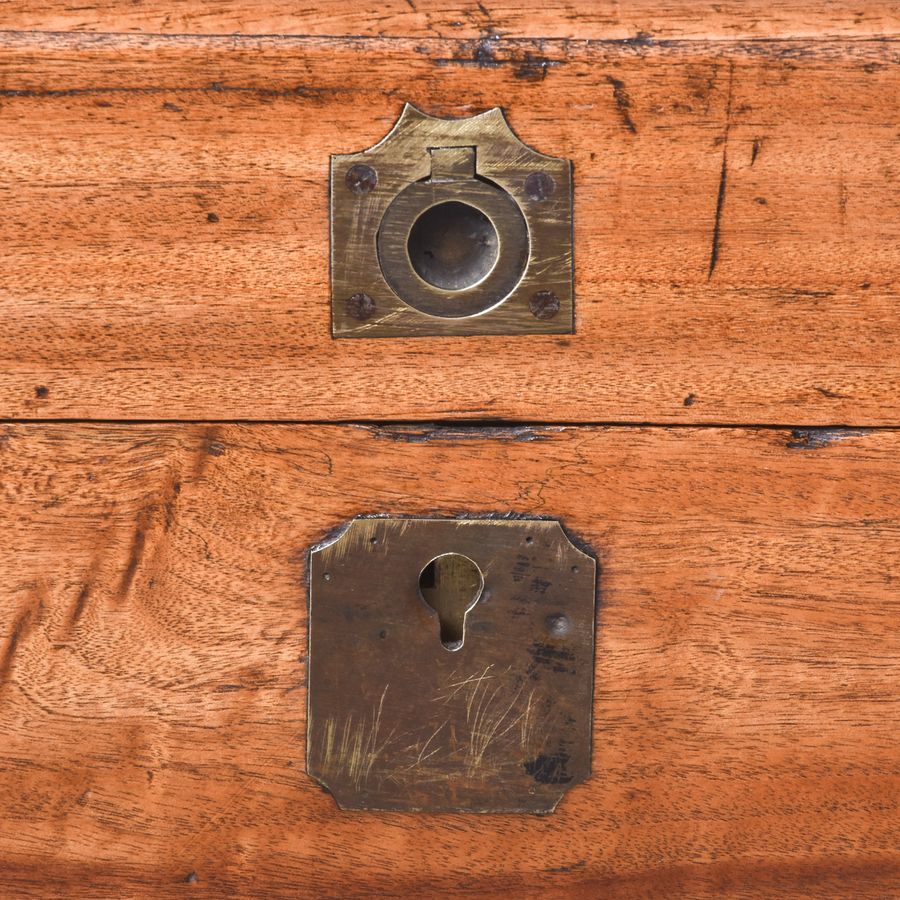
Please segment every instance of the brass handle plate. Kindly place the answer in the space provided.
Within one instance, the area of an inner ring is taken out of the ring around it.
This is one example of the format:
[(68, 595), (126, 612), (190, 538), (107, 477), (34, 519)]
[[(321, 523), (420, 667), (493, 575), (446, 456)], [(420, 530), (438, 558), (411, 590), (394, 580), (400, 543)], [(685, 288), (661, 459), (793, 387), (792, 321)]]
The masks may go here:
[(333, 332), (334, 337), (571, 333), (574, 329), (572, 230), (572, 174), (570, 161), (539, 154), (518, 140), (499, 107), (469, 118), (445, 119), (429, 116), (407, 104), (394, 128), (380, 143), (361, 153), (331, 157), (331, 249)]

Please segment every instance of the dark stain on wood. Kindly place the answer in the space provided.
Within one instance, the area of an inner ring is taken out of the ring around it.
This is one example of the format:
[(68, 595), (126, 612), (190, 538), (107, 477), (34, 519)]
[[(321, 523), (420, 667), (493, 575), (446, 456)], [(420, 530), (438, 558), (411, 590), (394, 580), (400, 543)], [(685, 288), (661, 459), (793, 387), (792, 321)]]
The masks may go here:
[(181, 492), (181, 484), (177, 479), (173, 479), (170, 486), (163, 496), (163, 501), (162, 506), (164, 530), (166, 532), (170, 531), (173, 525), (175, 520), (177, 500)]
[(574, 863), (555, 867), (546, 868), (545, 871), (549, 873), (568, 873), (585, 868), (587, 864), (586, 860), (582, 859)]
[(523, 46), (517, 42), (501, 41), (498, 35), (491, 34), (473, 42), (459, 42), (455, 53), (450, 56), (439, 57), (432, 59), (436, 66), (473, 66), (479, 68), (496, 68), (511, 67), (515, 78), (526, 80), (543, 81), (551, 68), (563, 65), (564, 59), (552, 59), (530, 48), (534, 42), (528, 42)]
[(26, 611), (15, 620), (12, 630), (5, 649), (0, 660), (0, 685), (5, 683), (11, 670), (15, 653), (30, 618), (30, 611)]
[(69, 617), (69, 629), (73, 628), (81, 618), (85, 610), (91, 591), (92, 584), (88, 580), (82, 587), (77, 596)]
[(416, 425), (392, 426), (371, 426), (375, 437), (406, 443), (456, 442), (461, 441), (503, 441), (526, 442), (548, 440), (552, 436), (543, 428), (538, 429), (527, 426), (488, 425), (460, 426), (434, 425), (421, 426)]
[(756, 161), (762, 146), (763, 140), (762, 138), (755, 138), (752, 143), (750, 166), (752, 167)]
[(125, 567), (117, 591), (117, 596), (120, 601), (126, 599), (130, 591), (142, 559), (146, 543), (147, 533), (152, 517), (153, 506), (141, 511), (138, 516)]
[(26, 609), (14, 620), (11, 632), (5, 648), (0, 656), (0, 687), (6, 683), (12, 670), (15, 655), (22, 642), (36, 622), (40, 619), (43, 612), (43, 603), (39, 598), (35, 604)]
[(608, 74), (606, 81), (612, 86), (614, 100), (622, 120), (623, 124), (627, 130), (633, 134), (637, 134), (637, 128), (631, 116), (631, 111), (632, 103), (623, 81)]
[(225, 445), (219, 438), (219, 428), (215, 425), (206, 427), (203, 431), (200, 442), (200, 446), (193, 461), (192, 474), (193, 478), (199, 478), (204, 472), (210, 457), (218, 457), (223, 455), (225, 451)]
[(814, 390), (818, 392), (820, 395), (829, 399), (852, 399), (847, 395), (825, 388), (818, 386), (814, 386)]
[(809, 450), (816, 450), (824, 448), (836, 442), (850, 438), (868, 435), (868, 430), (837, 427), (819, 427), (815, 428), (793, 428), (786, 446), (790, 449)]

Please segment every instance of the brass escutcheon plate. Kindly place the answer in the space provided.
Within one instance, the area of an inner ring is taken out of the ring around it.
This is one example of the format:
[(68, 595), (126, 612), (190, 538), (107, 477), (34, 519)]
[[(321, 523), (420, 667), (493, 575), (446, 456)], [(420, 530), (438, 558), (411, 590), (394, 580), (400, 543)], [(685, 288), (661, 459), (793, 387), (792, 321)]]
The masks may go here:
[(374, 147), (359, 153), (331, 156), (331, 240), (332, 330), (334, 337), (369, 337), (498, 334), (558, 334), (574, 332), (572, 229), (572, 173), (570, 161), (540, 154), (524, 144), (511, 129), (500, 107), (469, 118), (451, 119), (432, 117), (407, 104), (390, 133)]
[(567, 790), (590, 776), (596, 561), (574, 545), (556, 520), (372, 518), (353, 519), (336, 539), (309, 552), (310, 609), (307, 771), (331, 792), (342, 809), (551, 813)]

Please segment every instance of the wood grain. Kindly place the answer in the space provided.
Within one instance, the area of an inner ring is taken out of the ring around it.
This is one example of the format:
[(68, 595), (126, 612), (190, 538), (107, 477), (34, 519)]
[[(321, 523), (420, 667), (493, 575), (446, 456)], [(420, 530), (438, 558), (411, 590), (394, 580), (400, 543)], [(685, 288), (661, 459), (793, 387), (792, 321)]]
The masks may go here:
[[(12, 418), (265, 419), (296, 420), (502, 418), (523, 420), (888, 425), (900, 422), (900, 343), (898, 339), (900, 46), (893, 41), (577, 42), (507, 40), (272, 39), (2, 34), (0, 235), (7, 260), (0, 275), (0, 416)], [(387, 132), (406, 100), (438, 115), (465, 115), (501, 104), (521, 138), (543, 152), (575, 160), (576, 335), (555, 337), (334, 341), (330, 336), (327, 191), (329, 154), (369, 147)]]
[[(595, 428), (448, 429), (345, 427), (22, 424), (0, 431), (3, 552), (0, 556), (0, 879), (5, 897), (263, 896), (695, 897), (888, 897), (900, 882), (900, 819), (898, 574), (900, 431)], [(305, 550), (356, 513), (456, 514), (556, 515), (597, 553), (601, 564), (592, 779), (572, 790), (550, 817), (341, 813), (303, 772), (306, 674)]]
[(4, 0), (0, 7), (4, 29), (20, 30), (229, 34), (236, 32), (256, 34), (392, 36), (469, 38), (494, 33), (517, 37), (625, 39), (642, 35), (663, 38), (706, 38), (859, 36), (900, 34), (900, 17), (895, 4), (888, 2), (833, 0), (818, 3), (802, 0), (776, 4), (763, 0), (701, 4), (655, 0), (551, 2), (524, 0), (520, 2), (448, 2), (444, 0), (385, 0), (367, 9), (347, 0), (321, 0), (317, 3), (300, 4), (286, 0), (233, 0), (224, 3), (177, 0), (128, 3), (118, 0), (73, 4), (43, 0)]

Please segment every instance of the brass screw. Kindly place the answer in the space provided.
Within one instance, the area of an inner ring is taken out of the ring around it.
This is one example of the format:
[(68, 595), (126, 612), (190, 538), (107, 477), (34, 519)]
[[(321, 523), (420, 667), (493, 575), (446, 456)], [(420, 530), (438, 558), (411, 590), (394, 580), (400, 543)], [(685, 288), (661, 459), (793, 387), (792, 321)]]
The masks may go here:
[(345, 177), (346, 185), (351, 192), (358, 195), (367, 194), (376, 186), (378, 178), (376, 170), (368, 165), (362, 164), (355, 164), (347, 172)]
[(375, 301), (367, 294), (363, 292), (354, 293), (347, 301), (346, 306), (347, 315), (360, 321), (368, 320), (375, 313), (376, 307)]
[(543, 171), (532, 173), (525, 178), (525, 190), (527, 195), (531, 200), (539, 202), (545, 201), (551, 197), (555, 191), (555, 180), (547, 173)]
[(547, 290), (543, 290), (537, 292), (532, 295), (529, 301), (529, 307), (531, 312), (534, 317), (540, 320), (545, 320), (553, 318), (559, 311), (560, 307), (560, 302), (558, 297), (554, 292)]

